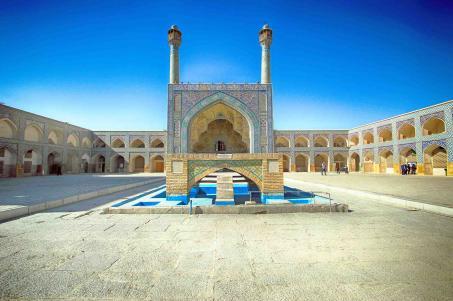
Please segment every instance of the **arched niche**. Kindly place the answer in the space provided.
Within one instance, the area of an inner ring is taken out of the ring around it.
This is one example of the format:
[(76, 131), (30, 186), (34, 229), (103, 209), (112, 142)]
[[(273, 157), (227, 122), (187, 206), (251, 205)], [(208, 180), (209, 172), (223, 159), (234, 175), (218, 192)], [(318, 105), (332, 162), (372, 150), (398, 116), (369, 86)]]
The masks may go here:
[(303, 136), (297, 136), (295, 139), (295, 147), (309, 147), (309, 139), (307, 137)]
[(120, 138), (116, 138), (112, 143), (112, 145), (111, 143), (112, 148), (125, 148), (125, 144), (124, 141)]
[(350, 171), (357, 172), (361, 171), (360, 170), (360, 155), (354, 152), (354, 153), (351, 154), (350, 159)]
[(68, 134), (67, 140), (67, 144), (73, 147), (78, 147), (79, 145), (79, 141), (78, 137), (74, 134), (70, 134), (69, 136)]
[(24, 140), (32, 142), (41, 142), (42, 140), (43, 132), (41, 128), (37, 125), (33, 124), (29, 124), (25, 129), (24, 134)]
[(433, 117), (425, 121), (423, 125), (423, 136), (427, 136), (435, 134), (440, 134), (445, 132), (445, 123), (442, 119)]
[(414, 138), (415, 136), (415, 127), (412, 125), (408, 123), (405, 123), (399, 127), (398, 132), (398, 139), (401, 140), (405, 139)]
[(250, 128), (246, 118), (238, 111), (222, 102), (218, 102), (201, 111), (191, 119), (189, 130), (189, 151), (193, 153), (215, 153), (219, 152), (238, 153), (245, 153), (250, 152)]
[(329, 145), (327, 137), (323, 136), (317, 136), (314, 140), (314, 147), (328, 147)]
[(275, 139), (275, 147), (290, 147), (290, 144), (289, 139), (283, 136), (277, 136)]
[[(207, 110), (212, 106), (221, 103), (233, 109), (242, 115), (245, 119), (248, 125), (249, 132), (248, 133), (248, 143), (250, 153), (258, 152), (260, 151), (259, 144), (260, 124), (256, 115), (241, 101), (233, 97), (222, 92), (219, 92), (207, 97), (200, 101), (190, 109), (184, 117), (181, 123), (181, 153), (188, 153), (190, 150), (190, 145), (193, 140), (191, 137), (191, 123), (195, 116), (201, 112)], [(242, 135), (243, 140), (245, 135)], [(233, 123), (235, 127), (237, 126)]]
[(379, 132), (379, 142), (385, 142), (392, 141), (392, 133), (391, 129), (385, 128)]
[(346, 138), (341, 136), (338, 136), (334, 138), (333, 144), (335, 144), (332, 146), (337, 147), (347, 147), (347, 142)]
[(0, 137), (3, 138), (12, 138), (16, 137), (17, 130), (17, 126), (11, 120), (7, 118), (1, 118), (0, 121)]
[(164, 148), (165, 146), (162, 140), (158, 138), (153, 140), (152, 139), (151, 146), (153, 148)]
[(308, 156), (304, 154), (297, 154), (295, 157), (295, 164), (296, 172), (308, 172), (309, 168), (309, 156)]

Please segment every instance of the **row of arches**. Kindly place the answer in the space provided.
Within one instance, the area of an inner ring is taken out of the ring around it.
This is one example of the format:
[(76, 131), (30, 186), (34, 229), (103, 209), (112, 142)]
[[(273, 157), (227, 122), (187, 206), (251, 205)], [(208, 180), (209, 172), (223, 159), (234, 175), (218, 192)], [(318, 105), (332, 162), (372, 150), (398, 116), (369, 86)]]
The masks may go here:
[[(396, 161), (392, 150), (384, 150), (379, 153), (378, 158), (374, 159), (374, 153), (370, 151), (364, 153), (362, 158), (357, 152), (353, 152), (348, 158), (342, 154), (334, 154), (332, 163), (327, 153), (319, 153), (314, 156), (314, 162), (310, 164), (310, 157), (306, 154), (297, 154), (294, 158), (294, 162), (291, 162), (290, 155), (283, 154), (283, 168), (284, 172), (294, 171), (297, 172), (320, 171), (323, 161), (330, 171), (348, 166), (349, 171), (356, 172), (362, 171), (366, 173), (370, 173), (375, 172), (391, 174), (398, 173), (400, 164), (417, 163), (417, 155), (415, 150), (411, 148), (404, 148), (397, 155)], [(436, 144), (432, 144), (424, 150), (423, 157), (423, 174), (428, 175), (445, 175), (445, 171), (447, 167), (447, 152), (445, 148)], [(377, 169), (374, 165), (377, 164)], [(291, 168), (292, 163), (294, 167)]]
[[(134, 139), (129, 145), (130, 148), (144, 148), (146, 147), (144, 141), (141, 139)], [(117, 138), (112, 142), (111, 147), (114, 148), (125, 148), (126, 146), (124, 140), (120, 139), (122, 138)], [(165, 146), (162, 140), (158, 138), (156, 138), (151, 142), (150, 147), (153, 148), (164, 148)], [(94, 147), (97, 148), (105, 148), (106, 144), (102, 139), (98, 138), (95, 140)]]
[[(133, 172), (145, 172), (145, 157), (141, 155), (137, 155), (133, 156), (129, 162), (129, 167), (128, 163), (122, 155), (117, 154), (110, 159), (110, 172), (116, 173), (128, 171)], [(164, 172), (164, 157), (160, 155), (155, 155), (150, 158), (150, 172)], [(106, 172), (106, 159), (104, 155), (96, 155), (94, 159), (95, 172), (100, 173)]]
[[(400, 165), (410, 163), (423, 163), (423, 174), (428, 175), (446, 175), (446, 171), (448, 163), (447, 156), (447, 152), (445, 148), (436, 144), (433, 144), (426, 148), (423, 153), (423, 162), (417, 162), (417, 154), (415, 150), (411, 148), (404, 148), (397, 154), (398, 158), (395, 160), (393, 151), (388, 150), (384, 150), (380, 152), (375, 160), (373, 151), (365, 152), (363, 155), (363, 162), (360, 158), (360, 155), (355, 152), (350, 155), (350, 171), (360, 171), (360, 167), (362, 163), (363, 172), (368, 173), (375, 172), (392, 174), (390, 173), (399, 173), (399, 169)], [(378, 164), (378, 170), (375, 169), (374, 164)]]
[[(31, 142), (43, 142), (44, 132), (41, 127), (37, 125), (32, 123), (32, 124), (27, 125), (24, 131), (24, 140)], [(17, 137), (17, 128), (13, 122), (8, 119), (4, 118), (0, 120), (0, 138), (13, 138)], [(81, 142), (77, 134), (72, 133), (67, 136), (65, 143), (70, 146), (74, 147), (78, 147), (80, 146), (88, 148), (92, 147), (91, 146), (91, 140), (85, 136)], [(49, 131), (47, 138), (47, 142), (50, 144), (59, 145), (63, 144), (64, 139), (64, 135), (62, 130), (53, 129)]]
[[(314, 171), (321, 171), (322, 165), (323, 163), (330, 167), (332, 163), (335, 167), (342, 168), (347, 165), (347, 157), (341, 154), (335, 154), (333, 158), (333, 162), (330, 162), (328, 153), (319, 153), (314, 156), (314, 161), (313, 163)], [(299, 172), (306, 172), (311, 171), (310, 164), (310, 159), (308, 155), (304, 154), (297, 154), (294, 158), (294, 171)], [(291, 157), (285, 154), (283, 156), (283, 171), (288, 173), (291, 169)]]
[[(329, 147), (329, 139), (324, 136), (316, 136), (313, 141), (313, 147)], [(308, 138), (304, 136), (296, 136), (294, 142), (294, 147), (311, 147), (310, 142)], [(275, 140), (275, 147), (290, 147), (290, 141), (287, 137), (283, 136), (277, 136)], [(348, 147), (347, 139), (341, 136), (338, 136), (333, 139), (333, 147)]]
[[(0, 147), (0, 177), (7, 177), (16, 176), (16, 172), (17, 162), (22, 160), (21, 170), (21, 174), (25, 176), (31, 176), (47, 174), (71, 173), (85, 173), (92, 172), (101, 173), (109, 171), (114, 173), (121, 172), (145, 172), (145, 157), (141, 155), (136, 155), (131, 158), (129, 162), (121, 155), (117, 154), (110, 158), (110, 169), (107, 171), (106, 156), (99, 154), (91, 158), (87, 153), (81, 156), (76, 153), (71, 153), (67, 154), (64, 160), (62, 154), (56, 151), (50, 152), (45, 158), (39, 151), (32, 149), (26, 150), (18, 161), (17, 152), (6, 147)], [(151, 172), (164, 172), (164, 157), (161, 155), (154, 155), (149, 159)]]
[[(422, 135), (427, 136), (437, 134), (441, 134), (445, 132), (445, 122), (439, 118), (433, 117), (426, 120), (422, 125)], [(391, 128), (385, 128), (378, 132), (378, 136), (376, 141), (374, 136), (372, 132), (367, 132), (363, 134), (363, 144), (372, 144), (376, 142), (384, 142), (395, 140), (394, 139)], [(403, 123), (397, 130), (397, 135), (396, 139), (399, 140), (414, 138), (416, 133), (415, 126), (409, 123)], [(349, 142), (350, 146), (355, 146), (359, 144), (359, 137), (358, 133), (357, 133), (350, 136)]]
[[(98, 137), (93, 144), (89, 138), (85, 137), (80, 140), (77, 134), (72, 133), (67, 136), (65, 143), (70, 146), (77, 147), (92, 148), (90, 147), (102, 148), (106, 147), (106, 143)], [(27, 126), (24, 131), (24, 140), (31, 142), (43, 142), (44, 132), (40, 126), (32, 123)], [(4, 118), (0, 120), (0, 138), (13, 138), (17, 137), (17, 127), (10, 119)], [(47, 143), (54, 145), (62, 145), (64, 141), (64, 134), (62, 130), (55, 129), (51, 129), (47, 136)], [(128, 146), (132, 148), (145, 148), (145, 142), (141, 139), (134, 139)], [(112, 148), (126, 148), (124, 141), (120, 138), (116, 138), (112, 143)], [(151, 142), (150, 147), (153, 148), (164, 148), (165, 146), (162, 140), (157, 138)]]

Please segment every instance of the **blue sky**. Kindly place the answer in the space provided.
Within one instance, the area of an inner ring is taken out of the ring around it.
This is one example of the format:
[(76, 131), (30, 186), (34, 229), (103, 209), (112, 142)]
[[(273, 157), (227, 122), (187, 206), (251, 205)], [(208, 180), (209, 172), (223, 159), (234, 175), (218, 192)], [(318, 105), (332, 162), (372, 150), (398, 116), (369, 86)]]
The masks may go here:
[(1, 0), (0, 5), (0, 102), (28, 111), (96, 130), (161, 130), (166, 128), (166, 112), (169, 54), (166, 33), (171, 24), (177, 24), (183, 32), (183, 42), (180, 50), (181, 80), (185, 82), (257, 82), (260, 77), (260, 50), (257, 34), (263, 23), (269, 23), (274, 31), (274, 40), (271, 51), (274, 98), (274, 123), (276, 129), (327, 129), (348, 128), (448, 100), (453, 98), (453, 5), (451, 1), (188, 1), (17, 1)]

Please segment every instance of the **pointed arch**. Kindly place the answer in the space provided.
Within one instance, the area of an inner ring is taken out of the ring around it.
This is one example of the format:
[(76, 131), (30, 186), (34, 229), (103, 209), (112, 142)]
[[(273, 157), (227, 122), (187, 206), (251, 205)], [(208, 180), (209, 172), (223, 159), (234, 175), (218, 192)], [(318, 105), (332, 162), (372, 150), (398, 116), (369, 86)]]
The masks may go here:
[(393, 152), (390, 150), (386, 149), (379, 151), (379, 172), (382, 173), (386, 173), (390, 174), (394, 172), (393, 165)]
[(350, 171), (357, 172), (361, 171), (360, 170), (360, 155), (358, 153), (354, 152), (350, 155)]
[(43, 132), (41, 128), (41, 127), (33, 123), (31, 124), (30, 124), (25, 128), (24, 135), (24, 140), (34, 142), (42, 142)]
[(116, 138), (112, 143), (112, 145), (111, 143), (112, 148), (125, 148), (125, 144), (123, 140), (124, 139), (118, 138)]
[(340, 153), (336, 153), (338, 154), (335, 154), (333, 159), (334, 159), (335, 170), (339, 170), (341, 171), (346, 165), (347, 167), (347, 154), (346, 156)]
[(328, 147), (329, 145), (327, 137), (323, 136), (317, 136), (314, 140), (314, 147)]
[(354, 134), (352, 135), (351, 135), (349, 139), (350, 143), (349, 142), (350, 146), (357, 146), (359, 143), (359, 138), (358, 134)]
[(106, 146), (106, 142), (105, 144), (104, 140), (99, 137), (97, 137), (93, 144), (94, 148), (105, 148)]
[(300, 135), (295, 137), (295, 147), (309, 147), (309, 140), (306, 136)]
[(157, 139), (152, 140), (151, 145), (152, 148), (164, 148), (165, 146), (164, 142), (159, 138), (155, 138)]
[(34, 149), (29, 149), (24, 152), (23, 157), (23, 174), (31, 176), (32, 175), (37, 175), (42, 174), (42, 157), (41, 153)]
[(415, 148), (411, 147), (405, 147), (399, 151), (399, 161), (400, 165), (403, 164), (409, 163), (413, 163), (417, 162), (417, 156)]
[(414, 138), (415, 136), (415, 127), (412, 125), (408, 123), (403, 123), (398, 129), (398, 139), (401, 140), (405, 139)]
[(199, 113), (218, 103), (222, 103), (232, 108), (242, 114), (247, 121), (249, 126), (250, 148), (250, 153), (259, 152), (259, 145), (258, 141), (259, 133), (259, 121), (256, 115), (242, 102), (236, 98), (222, 92), (218, 92), (203, 99), (191, 108), (184, 117), (181, 123), (181, 152), (187, 153), (189, 148), (189, 136), (190, 124), (193, 118)]
[(151, 157), (151, 172), (164, 172), (165, 167), (164, 169), (165, 162), (164, 157), (161, 155), (155, 155)]
[(48, 138), (48, 142), (49, 144), (53, 144), (55, 145), (60, 143), (59, 135), (58, 134), (56, 130), (50, 130), (49, 133)]
[(369, 132), (366, 132), (363, 136), (363, 144), (367, 145), (368, 144), (373, 144), (374, 142), (374, 137), (373, 133)]
[(102, 154), (96, 154), (93, 158), (92, 162), (94, 163), (94, 172), (98, 173), (102, 173), (106, 172), (106, 160), (104, 155)]
[(309, 168), (309, 156), (306, 154), (298, 153), (300, 154), (296, 154), (295, 159), (295, 164), (296, 172), (308, 172)]
[(275, 140), (275, 147), (290, 147), (290, 142), (288, 138), (283, 136), (277, 136)]
[(347, 144), (347, 139), (344, 137), (342, 136), (338, 136), (334, 138), (333, 145), (335, 147), (345, 147), (349, 146)]
[(372, 150), (366, 150), (368, 151), (364, 151), (363, 158), (363, 171), (366, 173), (370, 173), (374, 172), (374, 154)]
[(17, 131), (17, 127), (14, 123), (13, 121), (12, 121), (8, 118), (0, 118), (0, 137), (3, 138), (12, 138), (16, 137)]
[(74, 134), (70, 134), (69, 136), (68, 134), (67, 140), (67, 144), (73, 147), (78, 147), (79, 145), (79, 141), (78, 136)]
[(439, 118), (433, 117), (428, 119), (423, 123), (422, 127), (424, 136), (427, 136), (435, 134), (440, 134), (445, 132), (445, 121)]
[(116, 173), (120, 172), (124, 172), (126, 167), (126, 162), (124, 156), (120, 154), (115, 154), (115, 155), (111, 157), (110, 171)]
[(88, 137), (84, 137), (82, 140), (82, 147), (87, 148), (91, 148), (91, 141)]
[(428, 145), (424, 150), (424, 171), (425, 175), (432, 175), (445, 176), (447, 168), (447, 151), (445, 147), (436, 143)]
[(136, 155), (132, 157), (131, 162), (131, 166), (132, 172), (144, 172), (145, 166), (145, 160), (144, 156), (140, 155)]
[(145, 144), (142, 139), (136, 138), (138, 139), (134, 139), (130, 144), (130, 147), (133, 148), (145, 148)]
[(322, 168), (322, 163), (324, 163), (326, 165), (327, 169), (327, 171), (330, 171), (329, 163), (329, 157), (327, 153), (316, 153), (314, 159), (314, 163), (315, 171), (317, 172), (321, 172)]
[(392, 141), (392, 133), (391, 129), (386, 128), (380, 131), (378, 137), (379, 135), (379, 142), (385, 142)]

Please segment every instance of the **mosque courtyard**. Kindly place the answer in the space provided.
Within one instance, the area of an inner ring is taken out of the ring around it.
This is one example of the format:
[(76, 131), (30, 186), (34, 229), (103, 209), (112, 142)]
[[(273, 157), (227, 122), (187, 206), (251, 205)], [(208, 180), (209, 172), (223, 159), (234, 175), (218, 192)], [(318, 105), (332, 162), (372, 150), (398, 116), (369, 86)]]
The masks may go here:
[[(1, 223), (0, 230), (0, 299), (67, 299), (80, 300), (86, 298), (113, 300), (157, 299), (180, 300), (371, 300), (451, 300), (453, 296), (453, 221), (451, 217), (393, 206), (377, 202), (371, 196), (360, 196), (337, 190), (331, 190), (333, 200), (348, 203), (351, 213), (310, 213), (242, 215), (177, 215), (103, 214), (101, 209), (119, 200), (161, 184), (157, 175), (143, 175), (157, 181), (146, 185), (48, 210)], [(295, 175), (285, 173), (285, 183), (307, 190), (317, 190), (319, 183), (344, 186), (351, 185), (366, 191), (368, 183), (386, 184), (385, 193), (401, 196), (402, 187), (412, 189), (411, 197), (422, 190), (415, 177), (340, 175), (329, 174), (326, 178), (312, 174), (296, 175), (301, 182), (294, 182)], [(58, 177), (62, 188), (88, 182), (93, 184), (106, 180), (92, 175)], [(445, 186), (453, 183), (451, 178), (430, 177), (426, 183), (432, 192), (445, 190)], [(47, 176), (30, 178), (29, 189), (43, 195)], [(447, 204), (452, 201), (447, 194), (433, 193), (433, 202)], [(120, 180), (128, 183), (136, 176), (128, 175)], [(9, 182), (9, 193), (14, 195), (14, 183)], [(47, 192), (52, 195), (53, 188), (47, 187)], [(18, 182), (18, 192), (22, 190), (22, 184)], [(395, 180), (397, 185), (387, 185)], [(3, 193), (0, 201), (7, 199)]]
[[(308, 16), (283, 14), (286, 26), (275, 18), (275, 62), (270, 63), (274, 34), (269, 23), (247, 30), (252, 15), (264, 12), (273, 16), (276, 10), (260, 2), (249, 10), (244, 3), (211, 10), (209, 15), (191, 3), (177, 15), (180, 3), (136, 10), (140, 16), (127, 13), (137, 4), (123, 6), (116, 11), (90, 3), (85, 9), (64, 5), (13, 6), (0, 16), (11, 15), (3, 24), (19, 24), (6, 31), (8, 48), (15, 52), (1, 56), (7, 58), (0, 105), (0, 300), (435, 300), (453, 300), (453, 104), (450, 81), (448, 47), (436, 47), (431, 51), (421, 51), (434, 45), (431, 34), (436, 32), (433, 19), (448, 37), (447, 10), (441, 8), (442, 18), (432, 14), (418, 31), (404, 23), (389, 22), (389, 30), (375, 31), (372, 20), (378, 28), (386, 17), (375, 5), (354, 15), (348, 4), (323, 8), (320, 13), (346, 9), (344, 18), (330, 24), (330, 13), (304, 27), (295, 20), (306, 20)], [(422, 5), (414, 12), (404, 10), (410, 20), (431, 9)], [(318, 29), (322, 22), (328, 30), (339, 28), (331, 37)], [(98, 24), (103, 26), (94, 39), (87, 39)], [(297, 13), (296, 4), (276, 5)], [(299, 10), (317, 17), (318, 12), (307, 7)], [(108, 19), (95, 18), (96, 11), (102, 11)], [(427, 36), (410, 43), (406, 37)], [(235, 7), (225, 20), (226, 7)], [(112, 20), (133, 21), (130, 26)], [(202, 20), (208, 22), (201, 26), (191, 26)], [(392, 39), (383, 39), (394, 32), (399, 31)], [(359, 31), (350, 30), (355, 21)], [(69, 21), (49, 23), (47, 19)], [(56, 15), (46, 18), (48, 10)]]

